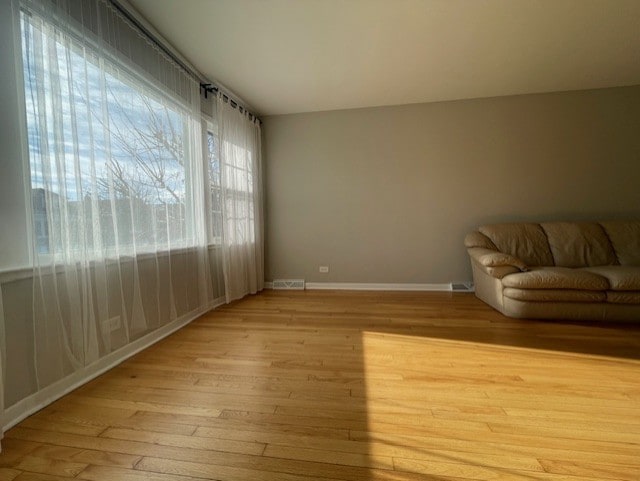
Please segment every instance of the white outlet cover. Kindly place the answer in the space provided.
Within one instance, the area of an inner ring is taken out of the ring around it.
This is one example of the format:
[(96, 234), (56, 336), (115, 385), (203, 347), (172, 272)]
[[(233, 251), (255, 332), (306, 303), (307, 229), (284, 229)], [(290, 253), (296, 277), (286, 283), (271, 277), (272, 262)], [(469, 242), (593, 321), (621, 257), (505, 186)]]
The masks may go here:
[(108, 329), (108, 330), (113, 331), (120, 329), (121, 325), (121, 317), (119, 316), (115, 316), (111, 318), (104, 321), (105, 325)]
[(329, 271), (329, 267), (327, 266), (320, 266), (319, 268), (319, 272), (322, 273), (328, 273)]

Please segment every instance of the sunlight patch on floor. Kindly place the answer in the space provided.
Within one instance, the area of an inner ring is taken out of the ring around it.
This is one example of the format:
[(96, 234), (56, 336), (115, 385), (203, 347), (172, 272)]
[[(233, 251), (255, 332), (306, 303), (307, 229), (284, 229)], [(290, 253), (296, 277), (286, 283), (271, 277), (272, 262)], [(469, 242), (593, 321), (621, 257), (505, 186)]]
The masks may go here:
[(390, 456), (395, 469), (434, 476), (450, 476), (468, 479), (531, 480), (576, 479), (587, 471), (607, 473), (611, 479), (632, 479), (633, 458), (640, 454), (640, 364), (636, 361), (600, 358), (596, 356), (378, 332), (363, 332), (362, 342), (365, 383), (361, 388), (351, 388), (352, 396), (363, 396), (367, 405), (368, 431), (351, 433), (353, 438), (369, 442), (370, 456)]

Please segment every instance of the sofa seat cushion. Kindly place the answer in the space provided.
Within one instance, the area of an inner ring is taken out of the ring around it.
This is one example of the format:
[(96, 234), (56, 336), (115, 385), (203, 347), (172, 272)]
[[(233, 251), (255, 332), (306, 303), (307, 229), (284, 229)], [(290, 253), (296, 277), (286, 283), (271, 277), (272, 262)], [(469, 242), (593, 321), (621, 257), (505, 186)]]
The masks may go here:
[(503, 295), (511, 299), (522, 301), (545, 302), (605, 302), (607, 298), (605, 291), (583, 290), (561, 289), (520, 289), (508, 287), (503, 290)]
[(565, 289), (602, 291), (606, 291), (609, 287), (609, 283), (606, 278), (584, 269), (576, 269), (560, 267), (533, 267), (527, 272), (509, 274), (502, 279), (503, 286), (520, 289)]
[(607, 291), (606, 295), (607, 297), (607, 302), (615, 304), (640, 304), (640, 291)]
[(596, 267), (585, 268), (585, 270), (605, 278), (609, 281), (609, 289), (615, 291), (640, 291), (640, 266), (600, 266)]

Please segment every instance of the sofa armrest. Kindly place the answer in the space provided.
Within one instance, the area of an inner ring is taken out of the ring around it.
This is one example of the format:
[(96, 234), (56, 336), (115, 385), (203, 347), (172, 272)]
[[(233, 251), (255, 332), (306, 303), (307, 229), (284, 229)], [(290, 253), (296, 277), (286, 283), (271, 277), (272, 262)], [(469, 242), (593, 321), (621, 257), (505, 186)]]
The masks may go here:
[(464, 244), (466, 248), (474, 248), (476, 247), (494, 250), (497, 251), (498, 249), (492, 241), (486, 236), (478, 231), (474, 231), (466, 235), (464, 240)]
[(475, 274), (476, 270), (481, 272), (493, 278), (501, 280), (503, 278), (508, 275), (521, 272), (518, 268), (512, 266), (490, 267), (484, 266), (475, 260), (472, 260), (472, 267), (474, 271), (474, 284), (478, 282), (475, 278)]
[[(485, 248), (477, 247), (473, 247), (468, 249), (467, 249), (470, 256), (480, 267), (490, 268), (511, 267), (515, 268), (515, 272), (524, 272), (528, 270), (527, 264), (512, 255)], [(483, 269), (488, 273), (487, 269)]]

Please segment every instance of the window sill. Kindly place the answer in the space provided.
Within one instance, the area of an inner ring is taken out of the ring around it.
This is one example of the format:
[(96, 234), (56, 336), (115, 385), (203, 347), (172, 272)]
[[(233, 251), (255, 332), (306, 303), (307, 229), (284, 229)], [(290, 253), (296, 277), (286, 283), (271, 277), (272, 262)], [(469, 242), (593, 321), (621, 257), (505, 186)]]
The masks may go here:
[[(107, 265), (111, 265), (126, 262), (131, 262), (134, 260), (142, 260), (154, 258), (164, 258), (169, 256), (186, 254), (198, 250), (196, 247), (183, 247), (173, 249), (154, 252), (143, 252), (133, 255), (123, 255), (118, 258), (108, 258), (103, 261)], [(0, 270), (0, 285), (33, 277), (33, 273), (37, 266), (29, 266), (27, 267), (15, 268)], [(222, 244), (211, 244), (206, 247), (208, 251), (215, 251), (222, 248)], [(64, 264), (57, 264), (55, 267), (57, 273), (63, 272)], [(91, 268), (97, 261), (90, 261)], [(47, 264), (46, 267), (52, 267)]]

